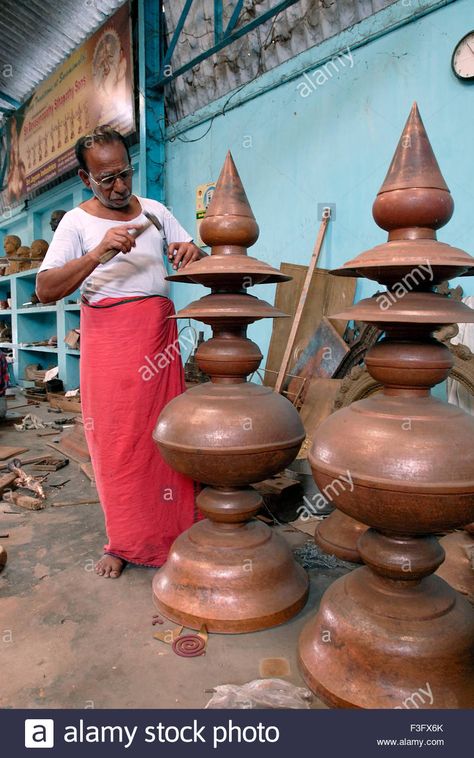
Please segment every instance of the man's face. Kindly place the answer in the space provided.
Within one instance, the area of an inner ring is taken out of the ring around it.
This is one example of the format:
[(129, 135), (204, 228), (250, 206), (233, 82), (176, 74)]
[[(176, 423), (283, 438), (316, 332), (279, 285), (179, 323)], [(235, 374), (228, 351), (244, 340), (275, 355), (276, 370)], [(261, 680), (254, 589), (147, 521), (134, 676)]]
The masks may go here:
[(85, 154), (88, 170), (88, 174), (80, 169), (79, 174), (84, 183), (91, 189), (95, 196), (104, 206), (114, 209), (127, 207), (132, 194), (132, 175), (126, 178), (118, 177), (111, 187), (105, 187), (97, 182), (125, 170), (130, 166), (125, 148), (119, 141), (110, 143), (95, 143), (91, 148), (87, 149)]

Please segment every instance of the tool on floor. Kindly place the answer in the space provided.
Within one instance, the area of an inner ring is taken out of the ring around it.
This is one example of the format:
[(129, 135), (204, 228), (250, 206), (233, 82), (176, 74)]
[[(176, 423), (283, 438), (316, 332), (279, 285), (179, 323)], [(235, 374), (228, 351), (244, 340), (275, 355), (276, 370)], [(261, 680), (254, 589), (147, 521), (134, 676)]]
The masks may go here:
[(69, 464), (69, 458), (56, 458), (52, 456), (48, 456), (40, 460), (32, 466), (33, 469), (39, 471), (55, 471), (60, 469), (64, 467)]
[[(160, 233), (162, 230), (162, 225), (155, 215), (147, 211), (143, 211), (143, 214), (147, 217), (147, 221), (138, 229), (130, 229), (129, 234), (135, 239), (153, 225), (154, 225)], [(103, 265), (117, 255), (120, 251), (119, 250), (111, 249), (98, 258)]]

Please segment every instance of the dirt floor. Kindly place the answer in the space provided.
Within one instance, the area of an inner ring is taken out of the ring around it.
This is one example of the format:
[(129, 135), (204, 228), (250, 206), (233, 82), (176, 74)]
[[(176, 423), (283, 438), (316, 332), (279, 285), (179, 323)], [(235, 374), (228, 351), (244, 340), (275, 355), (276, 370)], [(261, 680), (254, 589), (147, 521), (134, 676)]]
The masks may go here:
[[(2, 503), (0, 511), (0, 535), (10, 535), (0, 541), (8, 552), (8, 562), (0, 577), (0, 708), (203, 708), (210, 698), (212, 688), (224, 683), (242, 684), (268, 675), (273, 666), (268, 659), (278, 659), (276, 671), (284, 679), (298, 686), (304, 685), (297, 668), (296, 650), (299, 633), (306, 620), (313, 614), (326, 587), (342, 573), (342, 569), (311, 571), (311, 594), (305, 609), (292, 621), (271, 630), (243, 635), (210, 635), (206, 655), (189, 659), (178, 657), (169, 645), (153, 639), (154, 632), (174, 625), (152, 626), (153, 607), (151, 586), (154, 569), (127, 567), (120, 580), (98, 578), (93, 570), (96, 559), (101, 555), (105, 536), (100, 504), (55, 508), (50, 502), (97, 498), (95, 488), (81, 471), (78, 463), (71, 459), (69, 465), (48, 476), (49, 485), (71, 480), (62, 489), (50, 490), (45, 510), (32, 512)], [(29, 447), (23, 457), (55, 454), (46, 444), (52, 437), (39, 437), (37, 431), (18, 432), (12, 426), (1, 426), (1, 444)], [(294, 547), (307, 541), (308, 536), (287, 527), (276, 527)], [(33, 413), (48, 422), (58, 418), (42, 406), (18, 409), (18, 414)], [(18, 392), (8, 403), (10, 410), (26, 401)], [(312, 708), (326, 707), (315, 698)]]

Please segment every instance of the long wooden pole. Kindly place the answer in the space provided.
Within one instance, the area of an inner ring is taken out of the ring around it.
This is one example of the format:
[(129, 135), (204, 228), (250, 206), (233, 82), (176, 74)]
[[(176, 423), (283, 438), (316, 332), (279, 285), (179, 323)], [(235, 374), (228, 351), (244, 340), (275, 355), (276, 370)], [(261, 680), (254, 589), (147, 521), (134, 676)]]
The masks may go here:
[(324, 208), (320, 226), (308, 269), (300, 296), (287, 344), (275, 385), (275, 392), (280, 393), (282, 388), (287, 367), (293, 350), (296, 337), (314, 271), (317, 265), (325, 235), (331, 214), (330, 208)]

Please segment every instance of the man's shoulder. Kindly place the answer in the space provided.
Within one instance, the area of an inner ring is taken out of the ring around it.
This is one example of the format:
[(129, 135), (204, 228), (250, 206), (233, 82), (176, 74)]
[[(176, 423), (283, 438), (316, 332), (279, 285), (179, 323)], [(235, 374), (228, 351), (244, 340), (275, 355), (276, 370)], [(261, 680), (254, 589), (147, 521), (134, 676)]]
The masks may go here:
[(65, 225), (67, 224), (75, 226), (79, 225), (83, 222), (84, 218), (84, 211), (79, 205), (71, 210), (67, 211), (60, 221), (60, 224)]
[(165, 205), (154, 199), (137, 196), (138, 201), (144, 210), (148, 210), (158, 216), (162, 218), (166, 215), (170, 213), (168, 209)]

